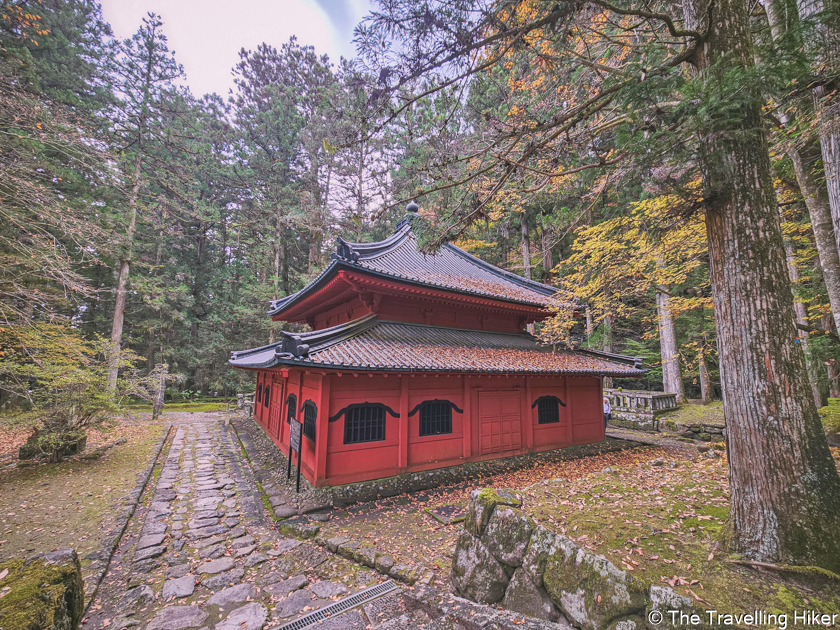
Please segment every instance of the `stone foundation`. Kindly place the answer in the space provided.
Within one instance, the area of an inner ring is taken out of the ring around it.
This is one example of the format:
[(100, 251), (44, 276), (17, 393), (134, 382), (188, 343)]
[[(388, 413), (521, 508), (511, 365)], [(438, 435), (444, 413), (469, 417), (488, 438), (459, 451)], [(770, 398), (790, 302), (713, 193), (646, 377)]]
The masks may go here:
[[(572, 540), (538, 525), (521, 511), (522, 498), (511, 491), (487, 488), (471, 492), (463, 533), (459, 538), (453, 558), (451, 577), (455, 594), (482, 604), (501, 604), (506, 609), (555, 623), (558, 628), (589, 630), (637, 630), (670, 627), (667, 611), (680, 610), (690, 613), (695, 612), (692, 601), (669, 588), (647, 584), (624, 570), (619, 569), (605, 558), (582, 547)], [(649, 625), (649, 614), (657, 609), (663, 613), (663, 623)]]

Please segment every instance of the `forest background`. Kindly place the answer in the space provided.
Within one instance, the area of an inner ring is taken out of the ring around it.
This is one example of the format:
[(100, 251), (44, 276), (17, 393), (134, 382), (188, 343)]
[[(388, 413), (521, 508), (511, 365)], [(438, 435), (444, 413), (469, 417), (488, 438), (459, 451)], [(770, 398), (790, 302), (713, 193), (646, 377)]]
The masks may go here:
[[(536, 330), (548, 343), (568, 343), (645, 357), (650, 373), (643, 382), (616, 383), (629, 387), (671, 391), (706, 400), (721, 395), (704, 223), (696, 208), (699, 184), (688, 165), (623, 168), (620, 131), (602, 129), (592, 166), (582, 167), (560, 152), (544, 170), (521, 170), (498, 187), (498, 174), (471, 165), (493, 131), (562, 111), (602, 70), (581, 57), (558, 76), (548, 74), (537, 56), (510, 59), (449, 88), (431, 90), (422, 77), (382, 96), (388, 79), (361, 60), (332, 62), (293, 40), (278, 50), (266, 45), (241, 53), (231, 95), (191, 95), (158, 17), (150, 15), (128, 41), (114, 40), (96, 2), (3, 1), (0, 25), (0, 142), (3, 174), (0, 195), (0, 408), (8, 411), (57, 405), (98, 407), (106, 399), (145, 396), (165, 377), (168, 399), (232, 395), (252, 389), (251, 375), (228, 367), (229, 350), (269, 344), (284, 326), (265, 316), (269, 301), (299, 290), (328, 264), (336, 235), (352, 241), (379, 240), (390, 233), (408, 201), (417, 196), (429, 230), (424, 241), (431, 248), (445, 238), (493, 264), (558, 288), (560, 298), (580, 304), (578, 326), (569, 330), (569, 313), (563, 311)], [(838, 345), (824, 258), (820, 257), (803, 181), (827, 195), (813, 107), (777, 93), (766, 94), (774, 148), (772, 161), (801, 336), (790, 341), (805, 345), (814, 399), (820, 407), (838, 386)], [(772, 13), (755, 3), (751, 17), (757, 42), (773, 41)], [(458, 162), (468, 165), (468, 177), (455, 170)]]

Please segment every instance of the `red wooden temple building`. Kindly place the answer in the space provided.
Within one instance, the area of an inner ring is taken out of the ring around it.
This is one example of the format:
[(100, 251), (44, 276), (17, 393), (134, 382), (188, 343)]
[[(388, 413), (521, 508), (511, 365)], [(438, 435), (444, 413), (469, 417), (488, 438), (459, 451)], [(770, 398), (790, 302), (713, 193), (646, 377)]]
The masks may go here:
[(525, 331), (527, 324), (547, 318), (552, 289), (491, 265), (448, 243), (433, 255), (418, 252), (412, 226), (417, 206), (411, 203), (408, 214), (389, 238), (377, 243), (351, 243), (339, 238), (331, 263), (305, 289), (272, 303), (269, 315), (276, 321), (308, 323), (311, 333), (283, 333), (278, 343), (231, 353), (231, 365), (256, 372), (255, 419), (284, 453), (288, 452), (289, 418), (303, 422), (302, 473), (314, 486), (330, 486), (604, 440), (602, 377), (644, 375), (637, 358), (587, 351), (556, 350), (541, 345)]

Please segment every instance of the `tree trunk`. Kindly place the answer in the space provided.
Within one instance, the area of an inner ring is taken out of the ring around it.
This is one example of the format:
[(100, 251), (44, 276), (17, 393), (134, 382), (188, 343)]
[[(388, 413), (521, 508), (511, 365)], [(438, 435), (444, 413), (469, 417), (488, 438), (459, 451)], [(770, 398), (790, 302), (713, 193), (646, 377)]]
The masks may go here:
[[(820, 387), (820, 375), (821, 371), (815, 361), (813, 354), (808, 347), (809, 335), (805, 330), (798, 329), (799, 342), (805, 354), (807, 371), (815, 403), (818, 409), (828, 403)], [(799, 281), (800, 277), (795, 261), (793, 246), (789, 240), (785, 240), (784, 244), (790, 282), (795, 286)], [(794, 296), (794, 309), (797, 323), (808, 326), (807, 306)]]
[[(830, 398), (840, 398), (840, 370), (837, 369), (837, 365), (834, 359), (829, 359), (826, 363), (826, 367), (829, 395)], [(833, 325), (833, 318), (827, 315), (823, 315), (820, 320), (821, 328), (827, 331), (836, 330)]]
[[(729, 541), (733, 550), (751, 559), (770, 563), (817, 565), (840, 572), (840, 482), (809, 387), (802, 350), (796, 339), (793, 300), (785, 263), (781, 230), (761, 112), (764, 96), (744, 85), (739, 94), (740, 120), (727, 126), (721, 121), (700, 140), (711, 281), (717, 329), (729, 459), (730, 487)], [(752, 66), (754, 55), (746, 0), (687, 1), (686, 28), (704, 30), (695, 18), (711, 7), (706, 38), (695, 59), (703, 79), (713, 85), (724, 72)]]
[[(814, 103), (819, 123), (818, 130), (825, 174), (826, 189), (831, 211), (836, 242), (840, 250), (840, 103), (826, 104), (827, 99), (831, 98), (831, 93), (821, 81), (815, 81), (813, 92)], [(840, 35), (825, 17), (826, 8), (824, 0), (797, 0), (797, 11), (803, 27), (803, 40), (809, 52), (813, 57), (812, 62), (817, 76), (831, 73), (831, 61), (840, 57)]]
[(676, 403), (683, 403), (685, 399), (684, 387), (680, 365), (680, 359), (673, 317), (670, 307), (670, 297), (667, 291), (669, 287), (660, 287), (656, 294), (658, 325), (663, 373), (664, 392), (676, 394)]
[(158, 379), (153, 407), (153, 419), (157, 419), (161, 412), (164, 402), (166, 378), (168, 373), (168, 365), (163, 364), (158, 371)]
[[(610, 312), (605, 315), (603, 326), (604, 326), (604, 332), (603, 351), (608, 352), (613, 352), (612, 341), (612, 333), (614, 322), (614, 317)], [(604, 377), (603, 384), (604, 389), (613, 389), (613, 381), (612, 377)]]
[[(840, 241), (836, 240), (832, 208), (826, 188), (815, 177), (812, 166), (818, 162), (810, 147), (800, 148), (791, 145), (787, 151), (793, 165), (797, 182), (809, 213), (831, 308), (836, 325), (840, 328), (840, 254), (837, 249)], [(786, 18), (775, 0), (765, 0), (763, 4), (765, 8), (773, 39), (777, 40), (784, 36), (786, 29)], [(779, 115), (784, 128), (791, 126), (793, 115), (788, 111), (782, 110)], [(803, 108), (808, 106), (802, 102)]]
[(118, 270), (118, 278), (108, 357), (107, 390), (111, 395), (115, 394), (119, 368), (121, 348), (127, 293), (127, 288), (130, 271), (133, 244), (137, 215), (137, 203), (139, 195), (141, 162), (139, 150), (135, 158), (134, 171), (134, 179), (129, 200), (130, 218), (123, 245), (123, 253)]
[(712, 401), (714, 398), (714, 392), (712, 386), (705, 355), (705, 350), (702, 346), (698, 353), (698, 362), (699, 378), (701, 394), (701, 403), (705, 405)]
[(528, 226), (525, 213), (523, 213), (521, 217), (521, 229), (522, 251), (524, 271), (524, 276), (529, 279), (532, 279), (531, 266), (531, 257)]
[(840, 256), (833, 226), (832, 212), (826, 190), (817, 184), (811, 171), (805, 163), (802, 152), (792, 147), (788, 152), (793, 164), (796, 177), (810, 215), (811, 222), (827, 292), (836, 327), (840, 330)]
[(552, 270), (554, 266), (550, 243), (550, 235), (548, 230), (545, 225), (545, 221), (543, 218), (543, 224), (541, 236), (542, 246), (543, 283), (550, 286), (552, 282)]
[(312, 190), (312, 213), (310, 226), (310, 243), (308, 257), (307, 273), (311, 274), (315, 269), (321, 265), (321, 251), (323, 235), (323, 217), (322, 198), (319, 177), (319, 161), (315, 158), (311, 159), (310, 177)]

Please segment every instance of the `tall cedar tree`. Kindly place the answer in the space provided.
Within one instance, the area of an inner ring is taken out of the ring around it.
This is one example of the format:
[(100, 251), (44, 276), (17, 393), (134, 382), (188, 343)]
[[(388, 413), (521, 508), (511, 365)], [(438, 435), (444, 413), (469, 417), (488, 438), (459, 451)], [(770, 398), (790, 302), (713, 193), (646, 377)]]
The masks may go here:
[[(631, 175), (634, 167), (667, 169), (676, 190), (701, 174), (704, 194), (700, 206), (705, 215), (726, 417), (731, 489), (729, 540), (734, 551), (763, 562), (816, 565), (840, 572), (840, 483), (809, 388), (803, 352), (796, 340), (793, 299), (788, 275), (761, 111), (763, 74), (757, 66), (746, 0), (686, 1), (682, 15), (665, 3), (642, 9), (630, 2), (543, 3), (532, 0), (505, 0), (500, 2), (388, 0), (357, 29), (357, 40), (379, 78), (370, 95), (381, 103), (385, 121), (400, 116), (412, 103), (398, 100), (402, 88), (422, 77), (436, 80), (431, 89), (478, 77), (497, 64), (518, 64), (525, 56), (533, 66), (573, 82), (553, 108), (543, 107), (553, 85), (531, 96), (537, 115), (521, 124), (487, 115), (489, 121), (471, 153), (448, 157), (448, 162), (467, 165), (457, 176), (435, 184), (435, 189), (462, 187), (468, 191), (450, 214), (455, 231), (480, 217), (490, 198), (524, 173), (531, 175), (533, 190), (576, 171), (618, 165)], [(486, 193), (470, 194), (475, 180), (494, 173), (497, 184)]]
[(113, 115), (112, 146), (122, 154), (121, 167), (124, 176), (125, 198), (125, 210), (121, 219), (124, 224), (121, 252), (117, 268), (118, 278), (110, 337), (111, 343), (108, 386), (111, 391), (116, 387), (129, 281), (136, 228), (145, 179), (160, 166), (150, 162), (150, 147), (164, 139), (165, 129), (161, 123), (169, 94), (173, 89), (173, 81), (183, 76), (183, 71), (169, 50), (159, 17), (150, 13), (135, 34), (121, 43), (119, 52), (113, 61), (113, 78), (118, 99)]

